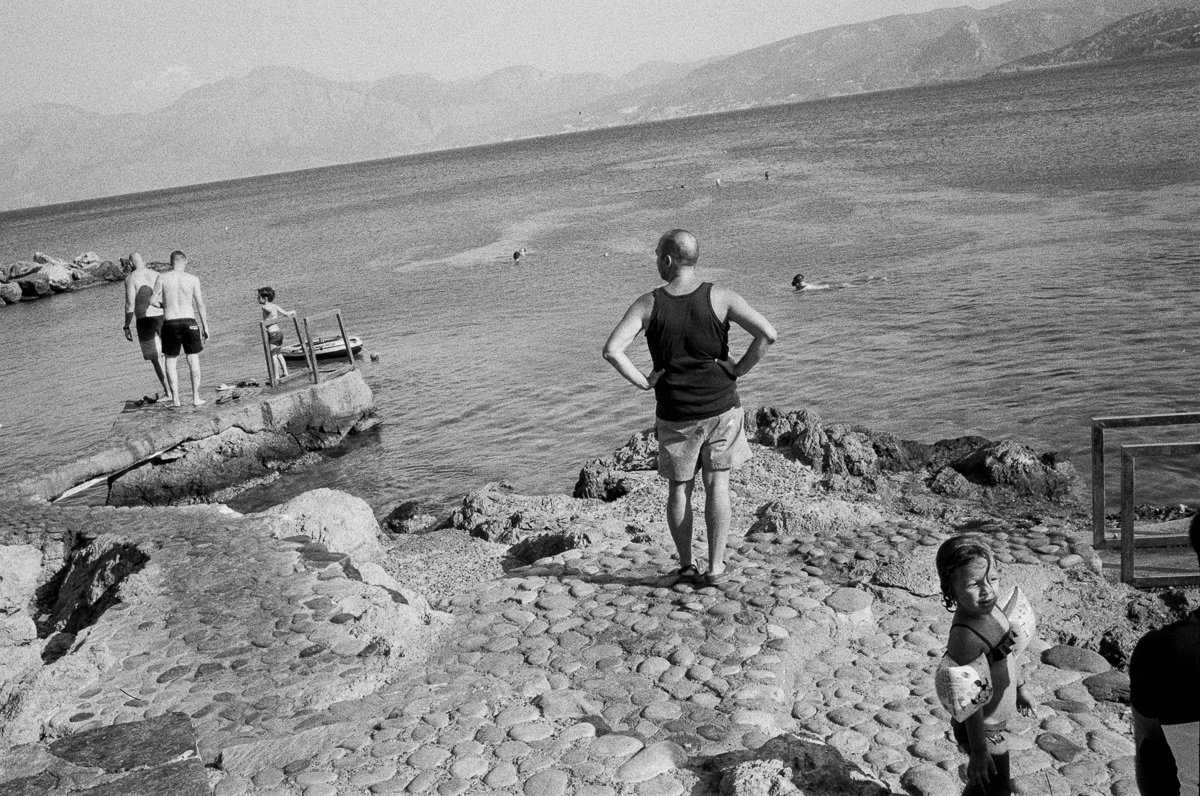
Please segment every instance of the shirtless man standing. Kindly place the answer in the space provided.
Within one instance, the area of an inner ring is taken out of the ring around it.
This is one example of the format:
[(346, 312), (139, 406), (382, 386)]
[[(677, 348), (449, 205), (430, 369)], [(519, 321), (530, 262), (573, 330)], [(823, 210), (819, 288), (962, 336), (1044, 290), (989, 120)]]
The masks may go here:
[(187, 259), (183, 252), (176, 250), (170, 256), (172, 271), (159, 275), (154, 285), (152, 304), (162, 307), (164, 320), (161, 333), (162, 349), (166, 359), (166, 369), (173, 406), (180, 406), (177, 369), (177, 362), (181, 349), (186, 353), (192, 387), (192, 401), (194, 406), (200, 406), (208, 402), (200, 398), (199, 390), (201, 377), (199, 354), (203, 348), (202, 341), (209, 339), (210, 333), (199, 278), (186, 272)]
[(157, 273), (147, 267), (140, 253), (134, 252), (130, 257), (134, 270), (125, 278), (125, 323), (123, 329), (126, 339), (132, 341), (131, 323), (136, 320), (136, 331), (143, 358), (151, 362), (162, 388), (164, 398), (170, 398), (172, 394), (163, 368), (163, 357), (159, 338), (163, 321), (161, 309), (150, 304)]

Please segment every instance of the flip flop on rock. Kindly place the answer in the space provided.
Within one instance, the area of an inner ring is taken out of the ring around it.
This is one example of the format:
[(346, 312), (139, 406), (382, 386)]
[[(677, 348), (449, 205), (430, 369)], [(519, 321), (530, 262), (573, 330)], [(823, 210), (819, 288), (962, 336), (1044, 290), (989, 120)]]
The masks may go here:
[(693, 582), (699, 579), (702, 575), (694, 564), (688, 564), (679, 568), (672, 573), (678, 582)]

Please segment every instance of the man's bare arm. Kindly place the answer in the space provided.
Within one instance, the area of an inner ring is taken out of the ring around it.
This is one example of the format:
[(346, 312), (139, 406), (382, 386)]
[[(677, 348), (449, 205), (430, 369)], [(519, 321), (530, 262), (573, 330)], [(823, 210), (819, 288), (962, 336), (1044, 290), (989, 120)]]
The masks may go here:
[(201, 330), (203, 338), (207, 339), (211, 336), (207, 319), (206, 308), (199, 280), (194, 283), (193, 303), (198, 312), (198, 316), (201, 324)]
[(603, 348), (603, 356), (625, 379), (642, 390), (650, 390), (661, 375), (662, 371), (655, 371), (648, 375), (643, 374), (626, 355), (625, 351), (647, 324), (653, 309), (653, 294), (645, 294), (630, 306), (621, 320), (610, 335)]
[(126, 279), (125, 284), (125, 317), (123, 329), (128, 340), (132, 340), (132, 335), (130, 328), (135, 316), (136, 296), (136, 288), (130, 279)]
[(773, 326), (759, 313), (755, 310), (736, 292), (728, 291), (728, 302), (727, 319), (735, 323), (752, 335), (754, 339), (743, 355), (733, 367), (734, 377), (740, 377), (749, 372), (764, 356), (768, 347), (777, 341), (777, 333)]
[(1173, 754), (1158, 719), (1145, 716), (1135, 708), (1131, 710), (1135, 749), (1135, 776), (1140, 792), (1146, 794), (1178, 792), (1179, 785), (1177, 771)]

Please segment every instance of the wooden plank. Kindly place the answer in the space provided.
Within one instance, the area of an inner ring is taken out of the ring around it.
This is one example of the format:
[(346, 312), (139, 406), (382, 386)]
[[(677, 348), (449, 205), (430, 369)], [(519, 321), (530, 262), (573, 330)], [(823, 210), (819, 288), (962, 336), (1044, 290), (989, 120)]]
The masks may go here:
[(1129, 451), (1130, 455), (1141, 456), (1162, 456), (1195, 454), (1200, 453), (1200, 441), (1188, 441), (1184, 442), (1152, 443), (1140, 443), (1121, 445), (1122, 451)]
[(1175, 425), (1200, 424), (1200, 413), (1190, 412), (1188, 413), (1175, 413), (1144, 415), (1098, 417), (1092, 418), (1092, 424), (1094, 428), (1128, 428)]
[(320, 380), (320, 376), (317, 365), (315, 351), (311, 336), (311, 330), (309, 326), (309, 317), (304, 317), (304, 341), (306, 356), (310, 366), (310, 371), (312, 382), (316, 385)]
[(355, 361), (353, 352), (339, 311), (336, 315), (337, 324), (340, 332), (341, 338), (350, 367), (355, 367)]
[(1190, 547), (1190, 538), (1186, 535), (1168, 535), (1166, 536), (1135, 536), (1135, 548), (1178, 547)]
[(1122, 583), (1131, 583), (1134, 576), (1134, 501), (1135, 459), (1123, 446), (1121, 453), (1121, 530), (1122, 534), (1121, 579)]
[(1200, 586), (1200, 574), (1196, 575), (1181, 575), (1177, 576), (1171, 575), (1149, 576), (1136, 577), (1128, 584), (1136, 588), (1177, 587), (1189, 587)]
[(292, 318), (295, 328), (296, 336), (302, 350), (305, 354), (305, 363), (310, 372), (310, 379), (312, 376), (312, 365), (308, 356), (308, 348), (305, 347), (304, 342), (304, 336), (301, 330), (300, 322), (297, 316), (293, 313)]

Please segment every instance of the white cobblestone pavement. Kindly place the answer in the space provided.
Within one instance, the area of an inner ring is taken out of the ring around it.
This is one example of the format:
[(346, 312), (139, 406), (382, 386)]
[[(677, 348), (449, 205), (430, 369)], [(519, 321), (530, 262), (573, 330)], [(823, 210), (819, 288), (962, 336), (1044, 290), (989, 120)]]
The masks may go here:
[[(963, 757), (948, 738), (948, 717), (933, 695), (932, 672), (944, 649), (949, 617), (928, 591), (856, 574), (890, 561), (929, 562), (937, 543), (962, 525), (962, 515), (901, 514), (881, 509), (859, 514), (870, 522), (817, 529), (796, 521), (787, 531), (751, 525), (768, 489), (784, 510), (814, 496), (811, 482), (784, 485), (752, 467), (734, 480), (735, 517), (727, 577), (715, 587), (673, 582), (669, 539), (602, 537), (589, 546), (518, 568), (455, 595), (450, 616), (429, 615), (436, 636), (424, 657), (361, 631), (369, 606), (354, 562), (302, 537), (277, 540), (261, 517), (234, 515), (213, 507), (118, 510), (4, 506), (0, 543), (52, 546), (61, 537), (115, 535), (144, 549), (150, 560), (125, 598), (79, 634), (70, 652), (47, 667), (21, 716), (40, 722), (47, 737), (174, 712), (190, 716), (215, 794), (463, 794), (494, 793), (668, 796), (716, 791), (710, 760), (730, 751), (755, 748), (784, 731), (818, 737), (897, 793), (958, 793)], [(1094, 673), (1042, 663), (1046, 639), (1030, 648), (1028, 682), (1041, 703), (1038, 716), (1014, 728), (1013, 764), (1016, 793), (1136, 795), (1127, 706), (1096, 699), (1082, 681)], [(1086, 570), (1092, 555), (1082, 525), (992, 518), (970, 526), (991, 536), (1004, 562), (1070, 579), (1102, 579)], [(29, 773), (38, 738), (28, 738), (4, 752), (0, 783)], [(639, 513), (660, 510), (663, 490), (652, 483)], [(84, 775), (60, 782), (60, 791), (83, 790), (95, 782)]]

